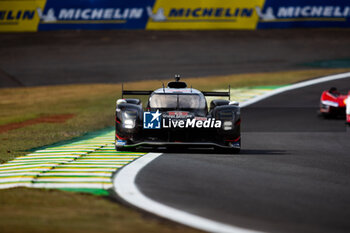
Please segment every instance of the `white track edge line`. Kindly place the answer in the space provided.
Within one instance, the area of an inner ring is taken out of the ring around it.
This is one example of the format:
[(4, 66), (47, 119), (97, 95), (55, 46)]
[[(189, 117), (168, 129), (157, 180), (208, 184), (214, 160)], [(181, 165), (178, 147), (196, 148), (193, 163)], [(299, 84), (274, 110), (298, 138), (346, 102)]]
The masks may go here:
[(347, 78), (350, 78), (350, 72), (345, 72), (347, 73), (342, 73), (338, 74), (325, 76), (323, 77), (310, 80), (294, 84), (279, 88), (267, 93), (256, 97), (242, 103), (240, 103), (240, 107), (242, 107), (242, 108), (260, 101), (262, 100), (270, 97), (287, 91), (296, 89), (321, 83), (329, 81)]
[(163, 153), (149, 153), (137, 159), (133, 162), (127, 165), (116, 174), (113, 181), (114, 189), (118, 196), (122, 198), (125, 201), (132, 205), (147, 211), (161, 217), (198, 229), (211, 232), (223, 232), (246, 233), (252, 233), (256, 231), (247, 230), (242, 228), (236, 227), (218, 222), (191, 214), (159, 203), (147, 197), (140, 192), (136, 185), (135, 180), (138, 173), (142, 168), (161, 155)]
[[(129, 204), (164, 218), (201, 230), (211, 232), (249, 233), (258, 232), (226, 224), (191, 214), (187, 212), (164, 205), (153, 200), (147, 197), (137, 188), (135, 180), (138, 173), (148, 164), (163, 153), (148, 153), (125, 166), (117, 172), (113, 179), (113, 188), (117, 195)], [(270, 92), (239, 104), (242, 108), (270, 97), (287, 91), (296, 89), (316, 84), (339, 79), (350, 78), (350, 72), (326, 76), (319, 78), (298, 83), (276, 89)]]

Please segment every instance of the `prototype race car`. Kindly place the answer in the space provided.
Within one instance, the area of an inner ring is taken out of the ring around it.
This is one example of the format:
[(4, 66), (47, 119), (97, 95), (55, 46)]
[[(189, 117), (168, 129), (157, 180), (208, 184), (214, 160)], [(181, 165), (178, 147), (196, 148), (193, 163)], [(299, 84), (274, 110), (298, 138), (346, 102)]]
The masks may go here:
[(341, 94), (335, 87), (333, 87), (328, 90), (324, 91), (321, 96), (320, 103), (320, 113), (324, 116), (328, 118), (329, 117), (342, 117), (346, 116), (346, 121), (349, 125), (350, 123), (350, 90), (348, 94), (348, 95)]
[[(202, 92), (193, 88), (188, 88), (186, 82), (180, 82), (180, 76), (175, 76), (175, 82), (169, 82), (167, 87), (163, 87), (153, 91), (140, 91), (122, 90), (122, 99), (117, 100), (116, 111), (116, 131), (115, 144), (116, 150), (123, 151), (131, 151), (138, 147), (163, 147), (172, 148), (176, 147), (197, 148), (203, 148), (210, 147), (219, 150), (229, 151), (231, 153), (239, 153), (241, 146), (240, 123), (241, 125), (240, 108), (237, 102), (220, 99), (212, 100), (208, 109), (205, 96), (223, 96), (230, 97), (230, 91), (226, 92)], [(148, 103), (144, 112), (140, 99), (124, 99), (123, 95), (149, 95)]]
[(348, 93), (348, 96), (346, 100), (345, 99), (346, 107), (346, 122), (350, 127), (350, 90)]

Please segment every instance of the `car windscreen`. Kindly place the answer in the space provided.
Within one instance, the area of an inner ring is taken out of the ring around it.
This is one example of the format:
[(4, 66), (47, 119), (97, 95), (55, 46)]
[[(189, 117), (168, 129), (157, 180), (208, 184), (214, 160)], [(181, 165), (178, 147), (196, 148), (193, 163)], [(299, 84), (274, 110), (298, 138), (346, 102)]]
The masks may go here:
[(205, 108), (205, 98), (197, 94), (153, 94), (150, 99), (149, 106), (150, 104), (150, 108), (156, 108), (175, 109), (201, 109)]

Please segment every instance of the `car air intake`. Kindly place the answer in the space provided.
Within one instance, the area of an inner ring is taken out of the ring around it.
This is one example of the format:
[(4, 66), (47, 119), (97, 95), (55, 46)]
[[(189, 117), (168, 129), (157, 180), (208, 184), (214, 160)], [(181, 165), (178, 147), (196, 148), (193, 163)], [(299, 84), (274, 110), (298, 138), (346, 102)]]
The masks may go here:
[(168, 85), (169, 88), (186, 88), (187, 86), (188, 85), (184, 82), (177, 81), (175, 82), (169, 82)]
[(231, 111), (220, 111), (216, 114), (218, 115), (218, 119), (223, 120), (230, 120), (234, 119), (234, 113)]

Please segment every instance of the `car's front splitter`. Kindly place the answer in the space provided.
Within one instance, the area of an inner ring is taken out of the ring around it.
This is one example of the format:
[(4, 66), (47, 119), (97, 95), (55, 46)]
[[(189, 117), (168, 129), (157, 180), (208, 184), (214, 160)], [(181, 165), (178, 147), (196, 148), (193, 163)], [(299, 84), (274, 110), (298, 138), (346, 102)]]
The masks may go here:
[(189, 147), (187, 148), (194, 147), (198, 148), (211, 147), (227, 149), (240, 149), (240, 143), (233, 143), (229, 146), (223, 145), (217, 143), (211, 142), (166, 142), (149, 141), (145, 141), (141, 142), (138, 142), (133, 144), (125, 145), (123, 146), (127, 148), (136, 147), (147, 146), (160, 147), (165, 146), (163, 147), (174, 146)]

